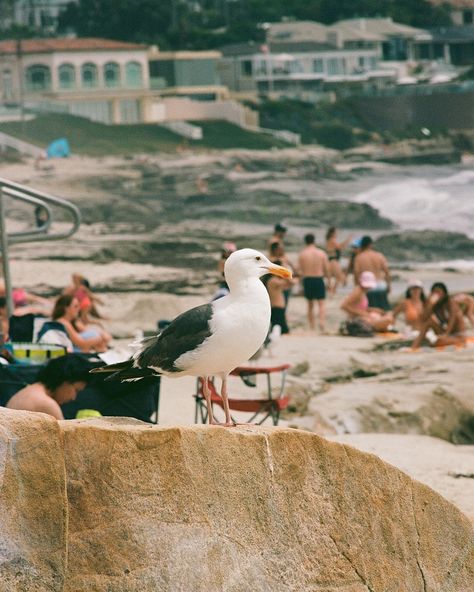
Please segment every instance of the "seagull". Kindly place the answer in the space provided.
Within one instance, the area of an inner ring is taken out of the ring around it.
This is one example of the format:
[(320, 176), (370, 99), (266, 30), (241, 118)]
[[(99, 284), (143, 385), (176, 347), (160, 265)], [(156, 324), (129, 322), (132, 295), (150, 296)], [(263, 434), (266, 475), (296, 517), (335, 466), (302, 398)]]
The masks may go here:
[(159, 334), (141, 341), (139, 349), (126, 361), (93, 369), (93, 373), (112, 373), (109, 378), (124, 381), (135, 381), (146, 377), (163, 375), (170, 377), (193, 376), (202, 377), (209, 424), (218, 424), (213, 415), (208, 381), (216, 375), (222, 382), (220, 393), (225, 413), (225, 426), (235, 425), (231, 419), (227, 391), (227, 378), (231, 371), (248, 360), (264, 343), (270, 324), (271, 307), (268, 293), (260, 278), (269, 273), (285, 278), (291, 278), (291, 271), (273, 263), (261, 253), (253, 249), (245, 248), (236, 251), (229, 256), (225, 264), (224, 273), (229, 289), (229, 294), (210, 303), (195, 307), (179, 315)]

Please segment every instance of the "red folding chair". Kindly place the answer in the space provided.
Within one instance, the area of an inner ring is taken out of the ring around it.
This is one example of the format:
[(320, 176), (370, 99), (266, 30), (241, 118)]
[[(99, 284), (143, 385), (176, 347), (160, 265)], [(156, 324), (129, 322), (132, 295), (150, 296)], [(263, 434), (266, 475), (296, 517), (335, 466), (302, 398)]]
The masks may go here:
[[(249, 388), (257, 388), (257, 375), (265, 375), (267, 392), (265, 397), (257, 398), (247, 398), (229, 395), (228, 399), (231, 412), (233, 411), (250, 413), (251, 415), (245, 422), (261, 425), (270, 417), (274, 425), (278, 425), (281, 411), (287, 407), (289, 402), (289, 397), (284, 394), (287, 370), (291, 365), (283, 364), (278, 366), (265, 367), (247, 366), (240, 366), (233, 371), (230, 376), (238, 378)], [(202, 378), (197, 378), (195, 401), (195, 423), (207, 423), (208, 417), (207, 405), (203, 390), (204, 382)], [(223, 409), (223, 402), (212, 379), (208, 383), (211, 396), (212, 411), (217, 406)], [(273, 391), (272, 380), (274, 381), (279, 376), (279, 384), (275, 395)], [(228, 392), (232, 393), (232, 381), (229, 376), (228, 387)], [(232, 417), (233, 422), (237, 420)]]

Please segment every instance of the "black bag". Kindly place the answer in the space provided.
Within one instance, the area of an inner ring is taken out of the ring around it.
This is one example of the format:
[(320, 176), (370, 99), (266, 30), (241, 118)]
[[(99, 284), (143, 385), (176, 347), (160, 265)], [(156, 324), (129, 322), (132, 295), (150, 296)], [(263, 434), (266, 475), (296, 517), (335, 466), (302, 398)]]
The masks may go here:
[(360, 319), (353, 319), (353, 320), (342, 322), (339, 329), (339, 333), (342, 335), (350, 336), (365, 337), (369, 337), (373, 336), (375, 332), (372, 326)]

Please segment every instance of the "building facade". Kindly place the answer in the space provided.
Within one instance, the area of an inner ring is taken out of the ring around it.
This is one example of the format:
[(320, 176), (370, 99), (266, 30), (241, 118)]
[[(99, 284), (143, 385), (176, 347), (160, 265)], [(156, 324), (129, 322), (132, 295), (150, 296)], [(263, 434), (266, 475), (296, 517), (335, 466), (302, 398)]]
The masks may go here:
[(60, 111), (62, 107), (67, 112), (107, 123), (134, 123), (145, 119), (151, 97), (148, 72), (147, 47), (135, 44), (99, 39), (35, 39), (18, 41), (0, 41), (0, 99), (3, 104), (22, 104), (27, 107)]

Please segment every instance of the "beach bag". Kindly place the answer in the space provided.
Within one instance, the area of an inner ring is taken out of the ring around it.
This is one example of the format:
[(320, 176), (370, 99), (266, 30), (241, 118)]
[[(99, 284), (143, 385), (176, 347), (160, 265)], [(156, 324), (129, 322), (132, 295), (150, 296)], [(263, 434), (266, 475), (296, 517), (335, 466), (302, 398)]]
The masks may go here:
[(352, 319), (354, 320), (346, 321), (342, 322), (339, 329), (339, 334), (349, 336), (364, 337), (369, 337), (373, 336), (375, 332), (372, 326), (360, 319)]

